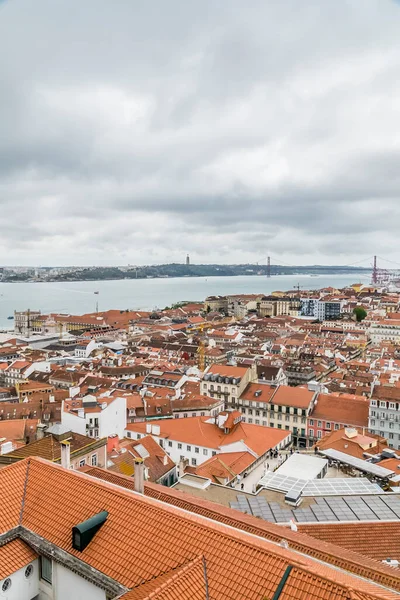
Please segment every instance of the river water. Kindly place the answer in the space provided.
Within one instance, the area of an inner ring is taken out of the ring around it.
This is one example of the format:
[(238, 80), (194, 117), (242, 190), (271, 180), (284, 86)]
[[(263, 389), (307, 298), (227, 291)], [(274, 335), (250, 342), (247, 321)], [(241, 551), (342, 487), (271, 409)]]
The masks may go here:
[(322, 275), (315, 277), (307, 275), (274, 276), (269, 279), (263, 276), (252, 276), (184, 278), (141, 279), (89, 282), (45, 283), (0, 283), (0, 328), (13, 328), (13, 321), (7, 319), (16, 310), (35, 309), (43, 313), (56, 312), (82, 314), (96, 311), (96, 300), (99, 306), (99, 311), (111, 309), (122, 309), (151, 310), (164, 307), (183, 300), (200, 301), (210, 295), (219, 295), (259, 293), (267, 294), (277, 290), (290, 290), (299, 285), (304, 289), (316, 289), (329, 286), (340, 288), (358, 281), (369, 282), (364, 274), (345, 274), (341, 275)]

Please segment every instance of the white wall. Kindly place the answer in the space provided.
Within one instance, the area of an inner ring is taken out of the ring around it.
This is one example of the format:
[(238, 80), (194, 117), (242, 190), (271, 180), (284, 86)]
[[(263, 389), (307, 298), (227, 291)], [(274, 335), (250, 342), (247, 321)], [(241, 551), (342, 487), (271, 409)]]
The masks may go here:
[[(168, 440), (152, 434), (153, 439), (159, 444), (161, 438), (163, 448), (169, 455), (172, 460), (179, 465), (180, 457), (183, 456), (189, 460), (189, 464), (192, 465), (192, 458), (196, 459), (196, 466), (198, 466), (210, 458), (213, 452), (217, 452), (216, 448), (203, 447), (176, 441), (169, 439)], [(137, 433), (133, 431), (129, 430), (125, 432), (125, 437), (131, 436), (130, 439), (137, 440)], [(199, 452), (194, 451), (196, 447), (199, 448)], [(182, 448), (178, 448), (178, 443), (182, 445)], [(170, 441), (173, 446), (168, 446)], [(190, 446), (190, 451), (186, 448)], [(206, 451), (206, 454), (203, 452)]]
[(53, 562), (53, 587), (55, 591), (54, 599), (57, 600), (80, 600), (106, 600), (106, 595), (105, 591), (92, 584), (83, 578), (59, 564)]
[(61, 418), (62, 425), (66, 427), (73, 432), (83, 435), (87, 435), (86, 428), (86, 420), (84, 417), (80, 417), (74, 414), (67, 412), (62, 409)]
[(8, 591), (4, 592), (1, 589), (4, 579), (0, 581), (0, 600), (30, 600), (39, 594), (39, 569), (38, 560), (36, 560), (31, 563), (34, 568), (32, 575), (27, 579), (25, 576), (25, 572), (26, 566), (9, 576), (11, 580), (11, 586)]
[[(127, 421), (126, 398), (124, 397), (118, 397), (112, 402), (105, 409), (101, 411), (101, 415), (99, 415), (99, 437), (105, 437), (115, 433), (120, 437), (124, 437), (124, 432), (126, 428)], [(101, 397), (98, 401), (101, 402)]]

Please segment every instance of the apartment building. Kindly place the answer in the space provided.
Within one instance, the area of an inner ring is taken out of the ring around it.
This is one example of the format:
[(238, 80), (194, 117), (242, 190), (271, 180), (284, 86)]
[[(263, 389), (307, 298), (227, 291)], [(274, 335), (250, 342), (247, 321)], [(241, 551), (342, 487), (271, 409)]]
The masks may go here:
[(194, 417), (186, 420), (183, 427), (181, 420), (157, 420), (150, 423), (131, 423), (126, 426), (126, 437), (133, 439), (140, 439), (146, 435), (150, 435), (164, 448), (175, 463), (179, 463), (182, 458), (189, 461), (190, 466), (198, 466), (214, 455), (235, 452), (250, 452), (255, 458), (266, 457), (270, 449), (282, 449), (291, 442), (291, 435), (289, 431), (280, 431), (272, 429), (265, 429), (243, 422), (243, 415), (238, 411), (225, 411), (214, 417)]
[(274, 386), (259, 382), (248, 384), (235, 406), (242, 412), (244, 421), (250, 424), (261, 425), (265, 427), (273, 427), (280, 430), (291, 431), (294, 445), (308, 446), (307, 423), (307, 418), (312, 408), (313, 401), (316, 395), (313, 391), (303, 388), (294, 388), (287, 386)]
[(275, 296), (271, 295), (269, 296), (263, 296), (258, 303), (257, 308), (259, 316), (264, 317), (272, 317), (284, 315), (297, 316), (301, 307), (301, 303), (299, 299), (295, 297), (285, 296)]
[(372, 392), (369, 407), (369, 421), (368, 426), (371, 432), (387, 439), (389, 447), (398, 450), (400, 449), (400, 388), (390, 385), (375, 385)]
[(336, 431), (348, 427), (368, 428), (369, 400), (363, 396), (359, 396), (354, 394), (340, 393), (332, 393), (330, 394), (319, 394), (315, 399), (312, 410), (308, 418), (308, 431), (310, 441), (314, 443), (332, 431)]
[(383, 341), (390, 341), (396, 343), (400, 342), (400, 320), (392, 319), (384, 319), (376, 322), (372, 322), (368, 330), (369, 336), (373, 344), (379, 343)]
[(61, 415), (62, 424), (69, 429), (74, 432), (91, 437), (98, 438), (107, 437), (115, 434), (122, 437), (124, 433), (127, 419), (126, 397), (122, 396), (114, 397), (97, 397), (93, 395), (88, 395), (83, 398), (68, 399), (63, 402), (63, 409)]
[(205, 370), (201, 384), (201, 393), (212, 398), (223, 399), (227, 407), (235, 405), (238, 398), (249, 382), (258, 380), (255, 366), (232, 366), (220, 364), (213, 364)]

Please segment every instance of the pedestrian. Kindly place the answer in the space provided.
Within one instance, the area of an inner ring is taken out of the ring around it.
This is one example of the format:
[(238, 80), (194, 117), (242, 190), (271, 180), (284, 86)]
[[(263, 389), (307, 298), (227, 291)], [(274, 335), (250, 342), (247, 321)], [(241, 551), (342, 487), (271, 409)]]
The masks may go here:
[(241, 489), (243, 492), (244, 488), (244, 483), (242, 483), (241, 485)]
[(269, 463), (267, 463), (267, 470), (269, 470)]

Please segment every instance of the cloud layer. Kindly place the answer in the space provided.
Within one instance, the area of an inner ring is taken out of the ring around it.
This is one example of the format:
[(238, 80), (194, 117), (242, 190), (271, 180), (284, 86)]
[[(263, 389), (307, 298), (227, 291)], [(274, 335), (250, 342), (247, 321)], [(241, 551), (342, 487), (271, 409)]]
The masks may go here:
[(400, 262), (400, 249), (397, 245), (400, 205), (400, 5), (392, 0), (339, 0), (335, 2), (284, 0), (177, 1), (87, 0), (11, 0), (0, 5), (0, 251), (3, 264), (137, 264), (182, 261), (188, 251), (193, 262), (259, 262), (268, 254), (288, 263), (349, 263), (375, 253)]

